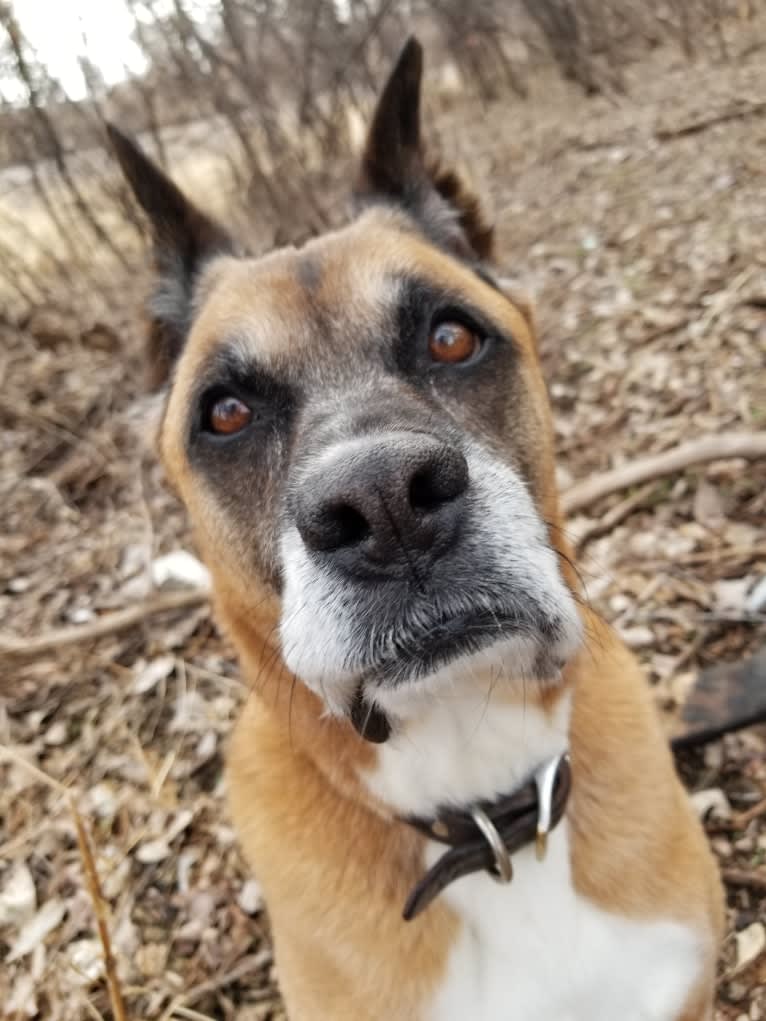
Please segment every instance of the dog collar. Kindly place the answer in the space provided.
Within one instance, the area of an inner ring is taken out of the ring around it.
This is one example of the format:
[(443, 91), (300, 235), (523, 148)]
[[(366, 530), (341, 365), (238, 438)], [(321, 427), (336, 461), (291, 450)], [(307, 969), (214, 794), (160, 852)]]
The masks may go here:
[(404, 821), (430, 838), (451, 847), (437, 860), (413, 888), (404, 906), (403, 917), (408, 921), (416, 917), (451, 883), (462, 876), (485, 869), (499, 883), (510, 883), (513, 877), (511, 855), (534, 840), (539, 862), (545, 857), (548, 833), (556, 826), (563, 816), (571, 788), (571, 771), (568, 754), (564, 753), (543, 764), (526, 784), (513, 793), (490, 802), (480, 802), (464, 810), (444, 807), (433, 819), (409, 817)]

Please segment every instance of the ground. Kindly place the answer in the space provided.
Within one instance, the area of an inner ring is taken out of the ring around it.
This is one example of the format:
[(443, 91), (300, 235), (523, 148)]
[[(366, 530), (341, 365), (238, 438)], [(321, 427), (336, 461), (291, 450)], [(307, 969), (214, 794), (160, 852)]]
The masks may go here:
[[(158, 556), (192, 546), (182, 510), (164, 484), (147, 436), (140, 359), (139, 282), (118, 281), (75, 315), (43, 308), (22, 324), (4, 322), (2, 332), (0, 603), (0, 954), (7, 954), (0, 990), (7, 1017), (112, 1017), (74, 810), (84, 819), (103, 888), (127, 1018), (282, 1019), (266, 922), (257, 885), (241, 861), (222, 800), (222, 764), (226, 738), (245, 692), (231, 650), (218, 635), (206, 601), (187, 602), (90, 641), (58, 643), (33, 655), (9, 647), (65, 626), (89, 627), (108, 613), (176, 597), (154, 593)], [(691, 63), (660, 49), (628, 72), (630, 96), (586, 99), (552, 77), (536, 80), (531, 99), (479, 107), (462, 99), (440, 113), (436, 132), (444, 155), (464, 164), (491, 199), (499, 229), (500, 269), (533, 290), (555, 418), (561, 486), (702, 434), (766, 428), (766, 124), (764, 50), (745, 38), (725, 63)], [(574, 536), (591, 533), (580, 562), (588, 596), (639, 653), (670, 727), (700, 667), (743, 658), (765, 644), (764, 613), (747, 610), (747, 598), (766, 573), (766, 462), (729, 460), (689, 470), (591, 504), (568, 524)], [(705, 823), (728, 881), (728, 931), (720, 968), (717, 1020), (766, 1018), (766, 956), (761, 945), (766, 894), (766, 730), (754, 727), (685, 756), (679, 766), (699, 805), (712, 804)]]

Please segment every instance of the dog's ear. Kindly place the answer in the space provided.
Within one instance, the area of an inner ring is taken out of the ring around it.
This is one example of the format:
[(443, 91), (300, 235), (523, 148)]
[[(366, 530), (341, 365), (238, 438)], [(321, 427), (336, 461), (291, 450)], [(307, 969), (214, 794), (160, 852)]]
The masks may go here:
[(151, 323), (148, 344), (152, 386), (160, 386), (165, 382), (184, 344), (189, 329), (195, 281), (204, 262), (217, 254), (234, 252), (234, 244), (225, 230), (196, 207), (135, 142), (109, 123), (107, 129), (110, 142), (132, 192), (149, 219), (153, 238), (155, 268), (157, 276), (155, 288), (149, 307)]
[(384, 200), (399, 204), (415, 217), (436, 242), (464, 257), (490, 258), (492, 252), (493, 230), (484, 218), (478, 199), (466, 189), (457, 174), (426, 158), (421, 140), (420, 101), (424, 51), (417, 39), (411, 36), (403, 48), (378, 101), (368, 135), (355, 188), (356, 197), (364, 201)]

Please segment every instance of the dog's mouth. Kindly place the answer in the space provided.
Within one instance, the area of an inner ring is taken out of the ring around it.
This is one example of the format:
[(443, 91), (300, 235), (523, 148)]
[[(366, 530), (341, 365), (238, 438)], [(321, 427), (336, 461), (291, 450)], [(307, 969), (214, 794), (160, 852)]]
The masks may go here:
[(554, 637), (552, 624), (543, 618), (506, 609), (477, 609), (449, 615), (445, 613), (417, 629), (400, 629), (400, 635), (391, 641), (391, 650), (365, 670), (367, 678), (379, 685), (395, 686), (414, 681), (434, 672), (460, 656), (478, 652), (502, 638), (525, 636), (535, 637), (543, 644)]
[(502, 608), (492, 609), (486, 608), (449, 615), (444, 614), (416, 630), (401, 629), (396, 638), (389, 641), (386, 653), (362, 669), (349, 710), (349, 719), (361, 737), (374, 743), (386, 742), (392, 731), (392, 720), (376, 696), (381, 692), (405, 687), (436, 673), (456, 660), (473, 656), (502, 641), (523, 640), (528, 648), (534, 648), (535, 653), (522, 669), (524, 679), (548, 680), (558, 675), (565, 659), (557, 648), (561, 629), (545, 615)]

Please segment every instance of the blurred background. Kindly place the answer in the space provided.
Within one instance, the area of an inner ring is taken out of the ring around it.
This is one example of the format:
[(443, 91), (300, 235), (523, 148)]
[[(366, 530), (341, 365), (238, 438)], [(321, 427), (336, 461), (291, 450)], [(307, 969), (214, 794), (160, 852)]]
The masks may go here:
[[(230, 648), (217, 633), (182, 509), (165, 486), (151, 446), (152, 399), (144, 383), (142, 306), (150, 277), (146, 230), (105, 146), (105, 118), (134, 134), (198, 203), (232, 225), (255, 251), (302, 240), (347, 217), (349, 184), (373, 99), (405, 37), (415, 31), (426, 47), (425, 124), (429, 146), (470, 176), (497, 223), (499, 270), (533, 292), (554, 413), (562, 488), (697, 438), (732, 431), (763, 439), (766, 416), (766, 13), (760, 0), (72, 0), (0, 0), (0, 960), (0, 1013), (12, 1019), (282, 1019), (259, 884), (242, 866), (223, 803), (222, 764), (226, 738), (245, 693)], [(700, 670), (745, 659), (763, 647), (766, 627), (766, 461), (730, 457), (706, 462), (580, 503), (569, 517), (588, 595), (643, 660), (670, 731)], [(730, 931), (721, 967), (717, 1021), (766, 1018), (766, 734), (754, 727), (684, 756), (681, 765), (728, 879)], [(116, 968), (105, 970), (95, 906), (111, 936)]]

